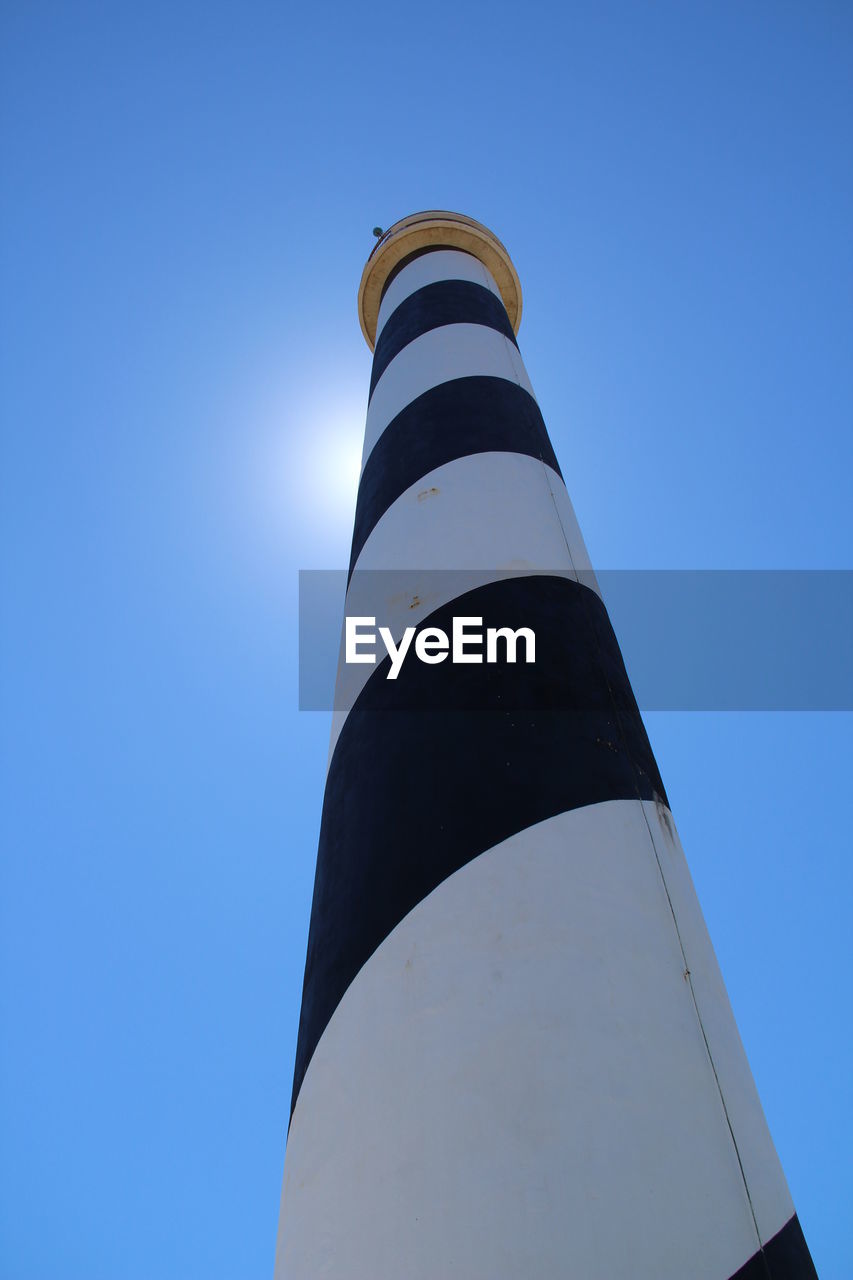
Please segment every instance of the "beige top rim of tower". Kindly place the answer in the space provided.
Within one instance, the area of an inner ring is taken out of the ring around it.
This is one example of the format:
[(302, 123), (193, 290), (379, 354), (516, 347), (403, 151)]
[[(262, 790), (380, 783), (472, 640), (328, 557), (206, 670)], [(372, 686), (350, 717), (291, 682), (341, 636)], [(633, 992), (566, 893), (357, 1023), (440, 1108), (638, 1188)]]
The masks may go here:
[(429, 210), (410, 215), (392, 225), (377, 242), (364, 268), (358, 294), (358, 309), (361, 328), (370, 350), (374, 349), (378, 314), (384, 287), (392, 271), (403, 258), (420, 249), (436, 246), (460, 249), (477, 257), (491, 273), (498, 287), (513, 330), (517, 333), (521, 322), (522, 296), (520, 281), (507, 250), (498, 238), (484, 225), (464, 215), (444, 210)]

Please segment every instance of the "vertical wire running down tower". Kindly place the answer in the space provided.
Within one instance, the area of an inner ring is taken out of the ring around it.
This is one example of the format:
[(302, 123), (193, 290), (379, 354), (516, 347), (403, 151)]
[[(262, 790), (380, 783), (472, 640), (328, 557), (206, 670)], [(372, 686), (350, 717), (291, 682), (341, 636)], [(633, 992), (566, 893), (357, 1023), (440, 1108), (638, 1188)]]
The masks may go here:
[(276, 1280), (802, 1280), (816, 1276), (768, 1130), (637, 705), (517, 343), (522, 290), (507, 251), (487, 228), (459, 214), (433, 211), (407, 217), (387, 231), (367, 261), (359, 294), (360, 322), (374, 358), (345, 613), (385, 618), (398, 640), (405, 626), (429, 624), (450, 633), (454, 616), (536, 632), (535, 664), (425, 664), (411, 658), (392, 682), (387, 667), (340, 663), (304, 983), (275, 1270)]

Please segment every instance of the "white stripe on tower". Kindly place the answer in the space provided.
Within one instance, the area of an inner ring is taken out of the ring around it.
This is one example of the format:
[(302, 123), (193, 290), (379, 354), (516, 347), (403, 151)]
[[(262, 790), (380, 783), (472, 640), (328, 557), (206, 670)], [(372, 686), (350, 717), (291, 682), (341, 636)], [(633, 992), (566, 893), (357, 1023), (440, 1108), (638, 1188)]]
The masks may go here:
[(517, 277), (504, 247), (485, 227), (459, 215), (433, 212), (407, 218), (387, 232), (367, 263), (359, 297), (362, 328), (375, 353), (346, 612), (386, 619), (394, 632), (426, 622), (450, 633), (453, 616), (480, 616), (484, 627), (529, 627), (537, 634), (535, 664), (465, 666), (408, 662), (393, 682), (387, 666), (340, 665), (306, 965), (276, 1262), (276, 1280), (398, 1280), (561, 1280), (567, 1276), (616, 1280), (802, 1280), (815, 1274), (759, 1102), (654, 760), (557, 463), (515, 342), (522, 302)]

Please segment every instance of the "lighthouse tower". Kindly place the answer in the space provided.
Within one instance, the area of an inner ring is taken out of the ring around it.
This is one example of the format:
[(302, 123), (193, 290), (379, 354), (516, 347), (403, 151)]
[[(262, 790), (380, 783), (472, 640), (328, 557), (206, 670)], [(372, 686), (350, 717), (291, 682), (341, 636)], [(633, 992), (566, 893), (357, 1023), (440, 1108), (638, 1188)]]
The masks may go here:
[(364, 637), (381, 624), (397, 655), (410, 629), (429, 633), (398, 662), (376, 636), (357, 651), (342, 643), (301, 1010), (275, 1272), (276, 1280), (798, 1280), (816, 1276), (760, 1104), (641, 717), (516, 340), (521, 316), (521, 286), (506, 249), (485, 226), (458, 214), (432, 210), (405, 218), (383, 235), (366, 264), (359, 292), (360, 324), (374, 355), (345, 614)]

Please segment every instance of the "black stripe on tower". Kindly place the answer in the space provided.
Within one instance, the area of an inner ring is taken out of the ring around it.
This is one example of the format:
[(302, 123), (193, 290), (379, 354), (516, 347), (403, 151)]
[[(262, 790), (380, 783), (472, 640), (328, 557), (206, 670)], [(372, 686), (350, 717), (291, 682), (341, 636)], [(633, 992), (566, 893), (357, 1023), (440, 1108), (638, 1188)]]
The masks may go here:
[(311, 1056), (338, 1003), (363, 964), (405, 915), (446, 878), (488, 849), (532, 825), (566, 811), (607, 800), (666, 797), (607, 613), (596, 593), (572, 580), (542, 575), (497, 581), (460, 596), (430, 616), (427, 623), (451, 633), (453, 616), (481, 616), (484, 627), (532, 627), (536, 636), (536, 663), (426, 666), (415, 659), (404, 664), (397, 681), (387, 681), (388, 660), (377, 666), (345, 720), (327, 775), (294, 1076), (293, 1106)]
[(729, 1280), (818, 1280), (817, 1273), (797, 1217), (795, 1214), (783, 1228), (732, 1276)]
[(350, 574), (371, 531), (391, 504), (412, 485), (439, 466), (472, 454), (487, 452), (514, 452), (539, 459), (561, 474), (540, 410), (532, 396), (522, 386), (499, 377), (473, 376), (441, 383), (412, 400), (387, 426), (370, 452), (359, 485), (350, 566)]
[(485, 286), (465, 280), (445, 280), (426, 285), (406, 297), (395, 309), (383, 327), (376, 345), (370, 383), (370, 397), (389, 363), (410, 343), (427, 332), (447, 325), (463, 323), (477, 324), (497, 330), (517, 345), (513, 329), (501, 300)]

